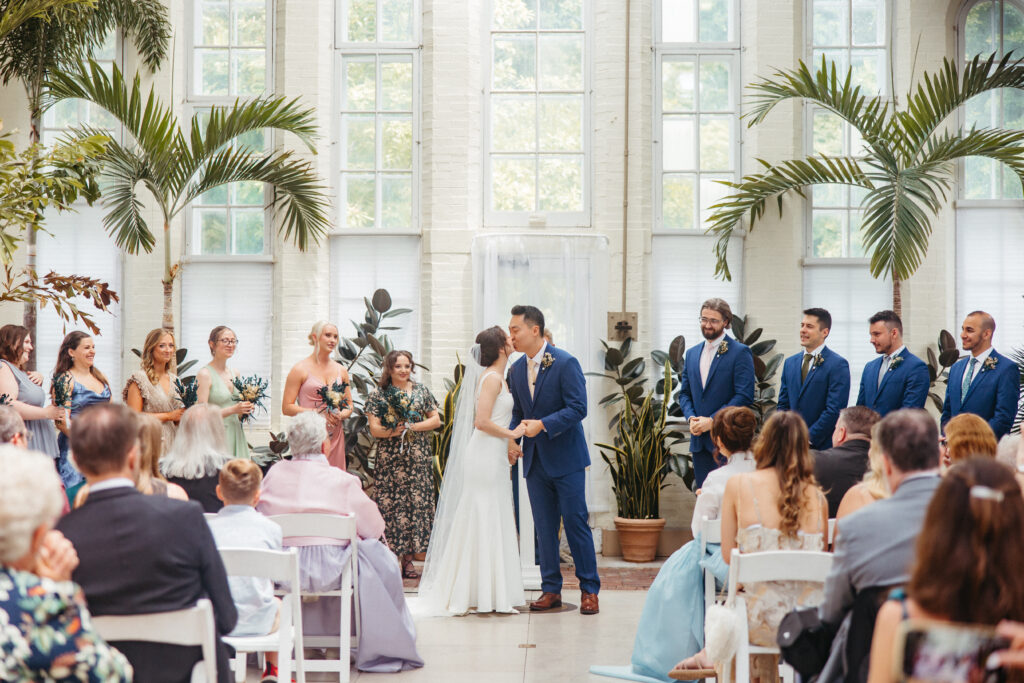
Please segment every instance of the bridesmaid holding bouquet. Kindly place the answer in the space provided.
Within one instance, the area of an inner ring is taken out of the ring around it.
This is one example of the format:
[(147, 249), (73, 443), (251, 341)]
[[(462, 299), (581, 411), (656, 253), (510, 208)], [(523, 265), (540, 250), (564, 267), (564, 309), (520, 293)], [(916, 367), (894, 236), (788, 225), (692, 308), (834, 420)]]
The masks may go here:
[[(328, 463), (341, 469), (346, 469), (345, 441), (343, 422), (352, 414), (352, 401), (348, 370), (330, 357), (339, 343), (339, 330), (334, 324), (324, 321), (319, 321), (314, 324), (308, 337), (314, 353), (295, 365), (288, 373), (282, 401), (282, 413), (287, 416), (294, 416), (306, 411), (315, 411), (323, 414), (326, 419), (330, 444)], [(327, 386), (327, 393), (338, 392), (343, 394), (345, 407), (338, 411), (325, 402), (321, 391)]]
[(137, 412), (148, 412), (162, 422), (162, 453), (168, 453), (175, 436), (177, 425), (185, 411), (176, 387), (175, 362), (175, 343), (173, 334), (168, 329), (158, 328), (147, 334), (141, 355), (141, 368), (130, 376), (122, 393), (124, 403)]
[(237, 371), (227, 366), (227, 362), (234, 354), (238, 344), (238, 338), (234, 331), (225, 326), (218, 326), (211, 331), (208, 342), (212, 357), (211, 362), (197, 372), (197, 398), (199, 403), (208, 403), (219, 408), (224, 422), (228, 453), (234, 458), (250, 459), (250, 453), (239, 416), (251, 414), (255, 406), (249, 401), (234, 401), (233, 379), (239, 375)]

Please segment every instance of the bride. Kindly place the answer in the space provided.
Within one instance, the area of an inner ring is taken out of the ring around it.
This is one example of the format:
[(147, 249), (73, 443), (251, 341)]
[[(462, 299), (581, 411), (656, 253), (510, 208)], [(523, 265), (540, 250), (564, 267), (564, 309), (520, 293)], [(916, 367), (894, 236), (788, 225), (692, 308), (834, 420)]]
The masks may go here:
[(525, 604), (509, 474), (508, 440), (521, 438), (525, 429), (521, 424), (514, 431), (507, 428), (511, 421), (513, 398), (504, 382), (506, 364), (513, 348), (504, 330), (496, 326), (479, 333), (465, 368), (455, 409), (453, 434), (419, 592), (421, 611), (435, 615), (462, 615), (473, 611), (515, 613), (515, 606)]

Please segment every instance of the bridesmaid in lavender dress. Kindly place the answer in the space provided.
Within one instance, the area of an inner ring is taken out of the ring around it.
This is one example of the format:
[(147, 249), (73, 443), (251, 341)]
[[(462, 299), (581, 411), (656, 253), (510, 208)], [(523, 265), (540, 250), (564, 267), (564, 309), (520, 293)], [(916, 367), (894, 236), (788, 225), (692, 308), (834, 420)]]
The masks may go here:
[(330, 411), (326, 410), (317, 392), (324, 385), (336, 382), (349, 383), (350, 379), (346, 368), (332, 359), (331, 355), (339, 342), (338, 328), (334, 324), (324, 321), (318, 321), (313, 326), (308, 338), (314, 349), (312, 354), (298, 363), (289, 371), (282, 400), (282, 413), (287, 416), (294, 416), (306, 411), (317, 411), (325, 416), (330, 440), (329, 463), (341, 469), (346, 470), (345, 439), (343, 427), (344, 420), (352, 414), (351, 388), (347, 386), (345, 394), (349, 404), (343, 411)]

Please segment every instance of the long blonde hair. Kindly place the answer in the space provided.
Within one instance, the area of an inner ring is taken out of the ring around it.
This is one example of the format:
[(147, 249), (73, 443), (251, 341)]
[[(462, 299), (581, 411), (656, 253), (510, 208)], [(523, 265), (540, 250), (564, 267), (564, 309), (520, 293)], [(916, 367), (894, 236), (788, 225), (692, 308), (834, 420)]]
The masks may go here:
[(780, 518), (780, 529), (786, 536), (795, 537), (800, 528), (800, 516), (807, 486), (817, 486), (813, 471), (814, 462), (809, 449), (809, 435), (807, 427), (800, 415), (793, 411), (776, 412), (766, 423), (754, 447), (754, 452), (757, 469), (775, 468), (780, 491), (778, 506)]
[(883, 456), (880, 447), (877, 442), (873, 437), (868, 453), (869, 461), (869, 469), (862, 480), (866, 490), (874, 500), (878, 500), (889, 497), (890, 493), (887, 487), (883, 470)]
[(140, 456), (138, 480), (135, 487), (144, 494), (152, 494), (152, 480), (164, 481), (164, 477), (160, 472), (158, 466), (162, 450), (162, 426), (160, 421), (151, 414), (143, 412), (135, 415), (139, 430), (139, 448)]
[[(176, 342), (173, 332), (165, 328), (156, 328), (148, 333), (145, 339), (141, 355), (141, 366), (150, 382), (155, 385), (158, 380), (155, 372), (153, 356), (154, 351), (163, 336), (170, 336), (172, 344)], [(176, 368), (176, 357), (173, 353), (171, 359), (166, 368), (166, 372), (169, 374), (173, 373)]]

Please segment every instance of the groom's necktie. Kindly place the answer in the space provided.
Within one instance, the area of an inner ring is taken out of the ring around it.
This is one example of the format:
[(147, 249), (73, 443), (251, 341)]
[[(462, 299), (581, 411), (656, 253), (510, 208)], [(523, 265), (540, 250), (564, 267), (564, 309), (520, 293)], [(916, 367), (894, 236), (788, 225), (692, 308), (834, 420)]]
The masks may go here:
[(880, 387), (891, 362), (890, 356), (887, 355), (883, 356), (878, 377), (878, 387)]
[(529, 387), (532, 399), (534, 395), (535, 386), (537, 375), (537, 362), (532, 359), (528, 359), (528, 369)]
[(803, 383), (806, 379), (811, 363), (814, 358), (814, 355), (810, 353), (805, 353), (803, 359), (801, 367), (801, 382)]
[(963, 378), (961, 389), (961, 403), (963, 402), (969, 389), (973, 376), (977, 360), (976, 358), (972, 357), (969, 361), (968, 369)]

